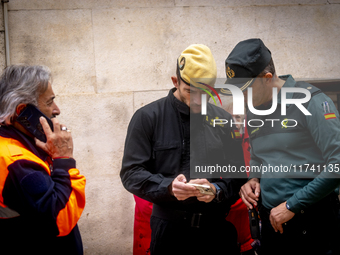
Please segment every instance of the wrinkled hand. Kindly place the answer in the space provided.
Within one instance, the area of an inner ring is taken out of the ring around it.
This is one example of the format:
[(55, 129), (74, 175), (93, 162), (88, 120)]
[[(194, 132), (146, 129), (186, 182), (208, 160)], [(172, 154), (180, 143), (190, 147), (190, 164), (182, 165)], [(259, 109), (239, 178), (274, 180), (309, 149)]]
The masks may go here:
[(257, 206), (257, 201), (259, 200), (260, 192), (260, 184), (259, 179), (255, 178), (253, 178), (251, 179), (241, 187), (239, 194), (241, 198), (244, 203), (248, 208), (248, 209), (252, 209), (253, 207), (254, 206), (252, 205)]
[(185, 184), (188, 182), (183, 174), (181, 174), (177, 176), (169, 187), (170, 191), (170, 193), (174, 196), (179, 200), (185, 200), (190, 197), (196, 196), (199, 192), (195, 187)]
[(293, 218), (295, 214), (286, 208), (286, 202), (284, 202), (279, 205), (271, 210), (270, 215), (270, 220), (271, 224), (275, 231), (275, 232), (279, 231), (282, 235), (283, 232), (283, 229), (282, 224), (283, 224)]
[(36, 145), (40, 148), (47, 152), (52, 158), (65, 157), (73, 157), (73, 143), (72, 136), (70, 132), (62, 131), (59, 122), (55, 117), (51, 119), (53, 123), (54, 133), (51, 129), (45, 118), (41, 116), (40, 121), (47, 139), (46, 143), (43, 142), (36, 138), (35, 139)]
[[(208, 203), (212, 201), (215, 197), (215, 195), (209, 195), (203, 194), (198, 191), (198, 194), (196, 196), (198, 200), (203, 202)], [(210, 183), (207, 179), (194, 179), (196, 180), (192, 180), (188, 183), (197, 184), (206, 185), (211, 186), (214, 191), (216, 194), (216, 187)]]

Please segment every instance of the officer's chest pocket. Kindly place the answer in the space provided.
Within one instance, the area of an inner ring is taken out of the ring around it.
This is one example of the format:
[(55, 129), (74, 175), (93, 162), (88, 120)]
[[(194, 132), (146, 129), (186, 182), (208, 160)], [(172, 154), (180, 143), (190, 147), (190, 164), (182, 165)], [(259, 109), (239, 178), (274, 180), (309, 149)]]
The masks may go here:
[(154, 145), (153, 152), (154, 168), (157, 173), (161, 173), (165, 175), (165, 176), (172, 175), (175, 171), (179, 169), (180, 162), (181, 156), (181, 147), (180, 143), (175, 143), (161, 144), (159, 143)]

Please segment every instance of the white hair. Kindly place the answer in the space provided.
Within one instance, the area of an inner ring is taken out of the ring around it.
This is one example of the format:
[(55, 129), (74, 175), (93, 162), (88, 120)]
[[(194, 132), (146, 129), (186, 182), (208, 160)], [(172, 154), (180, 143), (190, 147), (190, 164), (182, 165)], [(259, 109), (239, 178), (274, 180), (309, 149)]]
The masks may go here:
[(44, 92), (48, 88), (48, 84), (51, 80), (51, 73), (48, 67), (44, 66), (13, 65), (6, 68), (1, 76), (0, 81), (0, 123), (10, 125), (14, 116), (16, 116), (16, 109), (19, 104), (31, 104), (37, 106), (40, 94)]

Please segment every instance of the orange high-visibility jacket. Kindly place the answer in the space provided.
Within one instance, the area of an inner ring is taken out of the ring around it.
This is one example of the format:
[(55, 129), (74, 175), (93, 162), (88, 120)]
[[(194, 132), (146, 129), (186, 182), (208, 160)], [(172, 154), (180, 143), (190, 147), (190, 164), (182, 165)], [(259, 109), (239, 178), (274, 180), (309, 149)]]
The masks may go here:
[(47, 154), (35, 146), (34, 140), (30, 138), (11, 126), (0, 126), (0, 235), (1, 249), (9, 248), (9, 254), (26, 253), (31, 252), (35, 254), (83, 254), (82, 243), (77, 223), (85, 206), (85, 177), (80, 175), (73, 158), (51, 160)]

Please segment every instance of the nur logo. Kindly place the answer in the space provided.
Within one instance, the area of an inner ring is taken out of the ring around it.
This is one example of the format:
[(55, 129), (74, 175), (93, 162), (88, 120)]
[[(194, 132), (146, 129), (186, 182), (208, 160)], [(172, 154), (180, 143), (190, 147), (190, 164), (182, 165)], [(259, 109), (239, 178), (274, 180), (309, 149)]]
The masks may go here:
[[(217, 97), (218, 98), (221, 105), (222, 105), (222, 103), (221, 99), (219, 95), (215, 89), (209, 85), (201, 82), (197, 82), (197, 83), (207, 87), (209, 89), (213, 92), (214, 92)], [(211, 92), (206, 89), (202, 88), (197, 86), (198, 87), (194, 86), (202, 90), (210, 96), (213, 100), (216, 106), (217, 106), (217, 103), (214, 97)], [(202, 94), (202, 104), (204, 104), (206, 106), (207, 101), (206, 96), (203, 96)], [(204, 111), (205, 109), (205, 113), (201, 112), (202, 115), (206, 115), (206, 107), (201, 109)]]
[[(288, 87), (286, 88), (281, 88), (281, 115), (284, 116), (286, 115), (286, 106), (289, 104), (293, 104), (305, 115), (313, 115), (302, 105), (311, 99), (311, 93), (307, 89), (295, 87)], [(244, 114), (244, 97), (243, 93), (241, 89), (233, 85), (219, 84), (215, 84), (215, 88), (220, 88), (229, 89), (233, 97), (233, 114)], [(272, 105), (270, 109), (264, 110), (260, 110), (256, 109), (253, 105), (252, 98), (252, 87), (247, 87), (247, 105), (250, 112), (257, 115), (263, 116), (272, 114), (276, 110), (277, 106), (277, 99), (278, 91), (276, 87), (272, 88)], [(206, 95), (202, 93), (201, 114), (206, 116), (207, 110), (207, 104)], [(288, 98), (287, 95), (289, 93), (301, 93), (305, 94), (305, 98)], [(209, 85), (203, 84), (211, 89), (212, 89)], [(213, 93), (216, 93), (215, 89)]]

